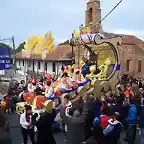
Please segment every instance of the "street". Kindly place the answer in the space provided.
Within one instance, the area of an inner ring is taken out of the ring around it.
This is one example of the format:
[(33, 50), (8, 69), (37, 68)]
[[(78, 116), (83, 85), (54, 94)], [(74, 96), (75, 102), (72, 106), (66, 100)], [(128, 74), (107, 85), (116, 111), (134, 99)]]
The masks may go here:
[[(22, 144), (23, 142), (22, 141), (21, 130), (19, 122), (19, 116), (16, 114), (11, 114), (7, 115), (7, 116), (10, 122), (11, 130), (10, 132), (12, 139), (13, 144)], [(63, 134), (62, 133), (58, 133), (56, 134), (55, 135), (55, 139), (57, 144), (63, 144)]]
[[(11, 130), (10, 134), (11, 134), (13, 144), (20, 144), (24, 143), (22, 141), (21, 131), (19, 121), (19, 116), (16, 114), (11, 114), (7, 115), (7, 116), (10, 122)], [(55, 136), (56, 143), (59, 144), (63, 144), (63, 134), (61, 133), (57, 133), (53, 136)], [(123, 141), (123, 139), (125, 135), (125, 133), (122, 133), (121, 136), (121, 144), (127, 144), (127, 143)], [(139, 144), (139, 137), (137, 136), (136, 144)]]

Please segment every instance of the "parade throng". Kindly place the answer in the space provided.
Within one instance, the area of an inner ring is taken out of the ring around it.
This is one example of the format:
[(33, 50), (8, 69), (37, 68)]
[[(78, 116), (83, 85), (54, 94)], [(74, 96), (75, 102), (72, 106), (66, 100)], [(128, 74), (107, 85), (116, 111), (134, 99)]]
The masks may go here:
[[(13, 96), (8, 93), (1, 102), (1, 111), (4, 110), (1, 114), (1, 130), (4, 135), (3, 139), (0, 139), (5, 144), (11, 144), (11, 139), (9, 133), (9, 122), (5, 115), (13, 113), (18, 112), (17, 105), (24, 104), (23, 112), (19, 113), (20, 116), (21, 134), (23, 138), (23, 143), (28, 144), (28, 136), (32, 144), (56, 144), (56, 142), (52, 128), (54, 124), (58, 124), (59, 131), (63, 134), (63, 143), (68, 144), (78, 144), (85, 143), (89, 144), (93, 143), (104, 144), (118, 144), (120, 141), (120, 136), (122, 132), (125, 132), (125, 136), (124, 140), (129, 144), (134, 144), (137, 134), (136, 132), (138, 128), (141, 136), (141, 144), (143, 143), (143, 118), (144, 114), (143, 109), (143, 79), (137, 79), (129, 75), (125, 74), (118, 77), (117, 82), (115, 86), (115, 91), (110, 89), (107, 91), (101, 90), (101, 96), (97, 98), (96, 93), (91, 92), (91, 94), (83, 93), (83, 95), (77, 96), (77, 100), (73, 100), (71, 95), (71, 91), (75, 91), (76, 87), (79, 87), (79, 83), (80, 84), (87, 80), (88, 71), (85, 67), (89, 68), (92, 66), (83, 62), (83, 65), (77, 69), (75, 65), (70, 66), (61, 66), (57, 79), (54, 74), (52, 75), (41, 74), (40, 79), (36, 78), (32, 76), (28, 83), (24, 83), (24, 81), (21, 81), (18, 86), (19, 92), (19, 96)], [(55, 102), (56, 99), (59, 102)], [(67, 90), (67, 93), (64, 92)]]
[[(61, 1), (57, 0), (50, 1), (26, 0), (22, 1), (16, 0), (11, 1), (5, 0), (0, 0), (0, 12), (2, 20), (0, 24), (0, 144), (144, 144), (144, 34), (143, 27), (144, 19), (141, 14), (144, 12), (142, 0), (132, 1), (117, 0), (117, 2), (113, 0), (87, 0), (87, 2), (82, 0)], [(83, 19), (82, 12), (85, 12), (85, 20)]]

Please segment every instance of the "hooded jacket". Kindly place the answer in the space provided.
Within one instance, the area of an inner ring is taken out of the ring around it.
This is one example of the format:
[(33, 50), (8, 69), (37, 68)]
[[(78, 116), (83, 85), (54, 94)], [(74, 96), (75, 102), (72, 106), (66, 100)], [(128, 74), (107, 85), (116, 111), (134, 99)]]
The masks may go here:
[(84, 107), (82, 114), (81, 114), (77, 111), (78, 110), (74, 111), (73, 116), (66, 116), (65, 111), (63, 107), (61, 107), (60, 112), (61, 117), (65, 125), (66, 123), (67, 127), (67, 138), (68, 144), (78, 144), (82, 143), (82, 142), (84, 139), (84, 129), (87, 113), (87, 108), (85, 104)]

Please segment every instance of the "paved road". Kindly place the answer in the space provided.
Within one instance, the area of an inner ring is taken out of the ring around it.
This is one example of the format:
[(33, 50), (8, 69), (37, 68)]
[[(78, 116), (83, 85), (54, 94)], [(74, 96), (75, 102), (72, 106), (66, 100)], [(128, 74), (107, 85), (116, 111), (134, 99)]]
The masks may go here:
[[(10, 132), (12, 139), (13, 144), (22, 144), (21, 127), (20, 129), (19, 120), (19, 116), (16, 114), (10, 114), (6, 116), (9, 118), (11, 128), (11, 132)], [(57, 144), (63, 144), (63, 134), (62, 133), (58, 133), (54, 135), (56, 136), (55, 137)]]
[[(13, 143), (14, 144), (22, 144), (22, 140), (21, 131), (19, 123), (19, 116), (16, 114), (10, 114), (6, 116), (9, 118), (9, 119), (11, 127), (11, 135)], [(53, 136), (55, 136), (56, 142), (58, 144), (63, 144), (63, 134), (61, 133), (57, 133)], [(127, 143), (123, 141), (123, 139), (125, 135), (125, 133), (122, 133), (121, 136), (121, 144), (127, 144)], [(136, 144), (139, 144), (139, 139), (137, 136), (137, 139)]]

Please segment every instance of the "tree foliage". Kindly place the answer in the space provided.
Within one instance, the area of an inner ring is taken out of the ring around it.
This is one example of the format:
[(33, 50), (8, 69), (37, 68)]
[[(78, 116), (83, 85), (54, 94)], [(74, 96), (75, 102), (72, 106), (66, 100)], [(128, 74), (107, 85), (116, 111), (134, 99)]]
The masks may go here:
[(70, 44), (69, 41), (70, 40), (66, 40), (65, 42), (58, 44), (61, 45), (66, 45)]
[(24, 49), (25, 42), (24, 42), (20, 44), (16, 50), (16, 53), (19, 52), (23, 51), (21, 50)]
[(0, 43), (0, 49), (7, 48), (8, 48), (10, 47), (6, 44), (2, 43)]

